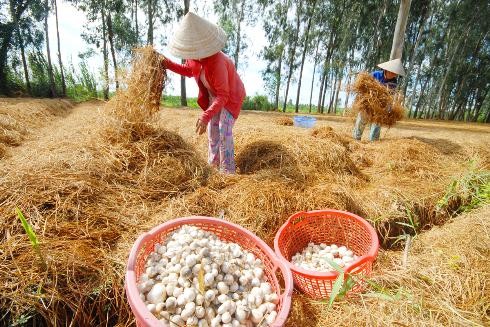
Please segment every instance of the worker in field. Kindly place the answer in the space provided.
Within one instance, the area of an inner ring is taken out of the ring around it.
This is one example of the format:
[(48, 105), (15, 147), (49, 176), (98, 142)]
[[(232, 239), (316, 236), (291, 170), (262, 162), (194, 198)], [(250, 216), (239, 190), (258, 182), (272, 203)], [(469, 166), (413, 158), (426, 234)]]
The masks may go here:
[[(406, 75), (401, 60), (402, 59), (395, 59), (380, 64), (377, 66), (383, 70), (374, 71), (371, 75), (380, 83), (392, 89), (396, 88), (398, 84), (398, 77)], [(359, 112), (355, 124), (353, 132), (353, 138), (360, 141), (365, 127), (367, 123), (365, 118), (361, 112)], [(379, 124), (372, 123), (370, 129), (369, 140), (374, 141), (379, 140), (381, 128)], [(392, 109), (388, 107), (385, 109), (389, 111)]]
[(178, 64), (165, 57), (163, 64), (165, 68), (187, 77), (194, 77), (198, 85), (199, 91), (197, 102), (203, 111), (196, 123), (196, 132), (200, 135), (207, 131), (208, 135), (208, 160), (211, 165), (216, 167), (225, 173), (235, 173), (234, 143), (232, 130), (236, 119), (238, 118), (245, 95), (245, 88), (231, 59), (221, 51), (225, 46), (227, 37), (221, 28), (189, 11), (184, 17), (173, 36), (168, 48), (170, 53), (175, 56), (186, 60), (184, 64)]

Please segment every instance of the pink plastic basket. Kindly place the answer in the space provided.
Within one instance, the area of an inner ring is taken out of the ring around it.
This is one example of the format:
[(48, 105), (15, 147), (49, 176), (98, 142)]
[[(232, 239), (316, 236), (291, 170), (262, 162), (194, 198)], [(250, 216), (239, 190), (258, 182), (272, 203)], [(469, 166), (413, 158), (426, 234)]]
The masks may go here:
[[(292, 215), (276, 234), (274, 242), (275, 251), (279, 258), (291, 269), (295, 285), (306, 294), (315, 299), (323, 299), (328, 298), (338, 274), (337, 272), (317, 272), (303, 269), (294, 265), (290, 262), (293, 255), (303, 250), (310, 242), (343, 245), (351, 249), (359, 258), (345, 269), (346, 274), (356, 274), (369, 277), (372, 269), (372, 264), (376, 258), (379, 247), (379, 241), (375, 230), (369, 223), (357, 215), (347, 212), (328, 209), (308, 212), (300, 212)], [(363, 282), (356, 284), (350, 292), (352, 294), (363, 289)]]
[[(278, 314), (276, 320), (271, 326), (278, 327), (283, 326), (289, 314), (293, 284), (291, 272), (283, 262), (278, 259), (270, 247), (254, 234), (240, 226), (221, 219), (198, 216), (193, 216), (171, 220), (154, 228), (149, 232), (142, 235), (137, 239), (133, 246), (129, 257), (125, 279), (125, 287), (129, 303), (136, 320), (137, 326), (166, 326), (150, 313), (141, 299), (136, 284), (139, 277), (144, 271), (144, 265), (149, 254), (154, 251), (155, 244), (165, 242), (167, 235), (183, 225), (193, 225), (213, 233), (223, 240), (238, 243), (242, 248), (251, 252), (264, 263), (266, 279), (271, 283), (273, 289), (279, 296), (279, 302), (277, 306)], [(277, 275), (279, 269), (282, 278)]]

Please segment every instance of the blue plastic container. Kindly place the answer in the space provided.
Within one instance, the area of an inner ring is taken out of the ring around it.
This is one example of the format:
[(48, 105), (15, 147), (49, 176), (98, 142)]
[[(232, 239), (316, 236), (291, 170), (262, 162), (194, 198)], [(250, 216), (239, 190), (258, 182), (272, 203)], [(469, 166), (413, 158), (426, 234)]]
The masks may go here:
[(307, 116), (294, 116), (293, 120), (294, 124), (294, 126), (305, 128), (310, 128), (314, 127), (316, 122), (316, 118)]

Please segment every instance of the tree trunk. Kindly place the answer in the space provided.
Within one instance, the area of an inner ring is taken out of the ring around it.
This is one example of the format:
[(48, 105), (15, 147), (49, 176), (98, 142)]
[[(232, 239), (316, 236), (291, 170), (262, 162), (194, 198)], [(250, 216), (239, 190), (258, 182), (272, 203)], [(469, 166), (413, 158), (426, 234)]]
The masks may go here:
[(333, 111), (335, 115), (336, 113), (337, 105), (339, 93), (340, 91), (342, 79), (342, 77), (341, 76), (338, 80), (337, 89), (335, 95), (335, 97), (333, 105)]
[(8, 51), (10, 47), (13, 34), (18, 27), (18, 22), (20, 18), (27, 8), (28, 3), (26, 2), (22, 5), (14, 6), (14, 2), (10, 1), (10, 14), (13, 22), (2, 23), (2, 28), (0, 28), (0, 83), (0, 93), (8, 95), (10, 94), (7, 83), (7, 71), (6, 69), (7, 65)]
[(324, 113), (325, 103), (326, 96), (327, 92), (328, 81), (328, 77), (325, 81), (325, 85), (324, 86), (322, 100), (321, 107), (321, 111), (322, 115)]
[(323, 115), (324, 111), (324, 106), (327, 92), (327, 88), (329, 79), (329, 75), (332, 73), (328, 73), (325, 77), (323, 89), (322, 99), (321, 106), (321, 112)]
[(281, 80), (282, 68), (282, 64), (284, 52), (284, 47), (285, 46), (281, 45), (281, 53), (278, 60), (279, 60), (277, 69), (276, 74), (276, 83), (275, 102), (275, 109), (278, 110), (279, 110), (279, 96)]
[(409, 119), (412, 115), (412, 107), (413, 101), (416, 91), (416, 89), (420, 79), (421, 65), (419, 65), (416, 76), (412, 91), (407, 107), (409, 111)]
[(114, 47), (114, 35), (113, 31), (112, 20), (110, 12), (109, 12), (107, 16), (107, 27), (108, 37), (113, 65), (116, 90), (119, 90), (118, 69)]
[(333, 80), (333, 84), (331, 90), (330, 100), (329, 105), (329, 112), (330, 114), (333, 110), (333, 104), (338, 83), (339, 77), (339, 76), (341, 73), (341, 71), (340, 70), (336, 70), (334, 74), (332, 76)]
[(285, 97), (283, 107), (283, 112), (287, 111), (286, 110), (287, 103), (290, 84), (291, 79), (293, 71), (294, 71), (294, 61), (296, 54), (297, 41), (299, 32), (300, 24), (300, 15), (302, 3), (302, 0), (300, 0), (298, 6), (296, 16), (296, 26), (295, 33), (292, 46), (291, 51), (289, 54), (289, 63), (288, 61), (289, 70), (286, 87)]
[[(417, 38), (415, 43), (413, 47), (412, 53), (411, 53), (409, 65), (407, 71), (406, 70), (407, 75), (404, 79), (403, 86), (403, 95), (405, 98), (408, 87), (409, 77), (411, 74), (415, 61), (415, 54), (419, 44), (422, 37), (424, 24), (422, 23), (421, 22), (418, 32)], [(419, 69), (417, 75), (418, 75), (420, 71)], [(430, 28), (430, 24), (429, 24), (429, 30)]]
[(346, 92), (344, 105), (343, 112), (345, 114), (347, 110), (350, 96), (351, 86), (350, 86), (352, 75), (352, 70), (350, 66), (349, 65), (349, 70), (346, 87)]
[[(298, 82), (297, 94), (296, 98), (295, 111), (297, 114), (299, 110), (299, 101), (301, 88), (303, 71), (306, 54), (308, 48), (309, 34), (314, 11), (316, 6), (316, 0), (314, 0), (313, 4), (312, 5), (312, 10), (309, 17), (305, 34), (305, 41), (303, 49), (302, 57), (301, 61), (300, 72)], [(310, 106), (310, 113), (311, 111), (311, 104)]]
[(152, 5), (154, 0), (148, 0), (148, 24), (147, 41), (147, 45), (153, 45), (153, 32), (154, 28), (153, 13), (153, 7)]
[(335, 95), (337, 84), (337, 73), (332, 73), (333, 85), (331, 84), (332, 85), (331, 90), (330, 99), (328, 109), (328, 110), (329, 115), (332, 111), (333, 102)]
[(314, 66), (312, 79), (310, 91), (309, 109), (309, 113), (311, 113), (312, 107), (312, 99), (313, 91), (315, 76), (316, 68), (318, 61), (318, 53), (320, 41), (320, 39), (318, 39), (318, 40), (315, 53)]
[(485, 123), (490, 123), (490, 108), (487, 108), (487, 111), (486, 116), (484, 120)]
[(236, 69), (238, 69), (239, 60), (239, 56), (241, 45), (241, 23), (244, 17), (244, 12), (245, 0), (241, 0), (241, 6), (239, 15), (237, 17), (237, 27), (238, 25), (237, 32), (236, 45), (234, 53), (234, 61)]
[[(181, 106), (187, 107), (186, 106), (188, 105), (187, 101), (186, 90), (186, 82), (185, 78), (187, 77), (181, 75), (180, 85), (181, 87), (181, 94), (180, 98), (181, 102)], [(183, 14), (184, 16), (188, 13), (190, 4), (190, 0), (184, 0), (184, 12)], [(180, 61), (184, 64), (185, 62), (185, 60)]]
[(21, 52), (21, 56), (23, 67), (24, 75), (26, 83), (27, 93), (32, 96), (31, 84), (30, 83), (29, 75), (26, 58), (25, 55), (25, 51), (24, 47), (23, 38), (19, 27), (17, 25), (17, 31), (19, 40), (19, 44)]
[(138, 0), (135, 0), (135, 28), (137, 40), (137, 44), (139, 45), (139, 33), (138, 16)]
[(317, 113), (322, 113), (323, 93), (323, 89), (324, 89), (327, 76), (326, 65), (326, 61), (323, 66), (322, 74), (321, 77), (320, 82), (321, 80), (320, 86), (318, 102), (317, 109)]
[[(467, 76), (464, 76), (462, 80), (458, 80), (456, 90), (454, 97), (455, 102), (453, 106), (457, 108), (451, 111), (453, 112), (449, 112), (448, 119), (450, 120), (454, 120), (456, 116), (457, 116), (459, 112), (458, 112), (462, 107), (462, 102), (464, 101), (458, 101), (460, 98), (462, 90), (466, 80)], [(460, 103), (455, 103), (458, 102)]]
[(456, 58), (459, 51), (460, 46), (465, 43), (466, 43), (469, 30), (468, 28), (467, 31), (461, 38), (456, 46), (456, 48), (453, 53), (450, 60), (445, 69), (445, 72), (439, 88), (437, 98), (437, 102), (439, 105), (439, 111), (438, 115), (439, 119), (442, 119), (443, 114), (445, 107), (444, 109), (442, 98), (444, 90), (446, 85), (445, 85), (453, 64)]
[(351, 91), (351, 87), (352, 71), (352, 64), (354, 56), (354, 49), (353, 47), (349, 58), (349, 70), (347, 82), (346, 87), (347, 85), (347, 89), (345, 101), (343, 114), (345, 114), (347, 110)]
[(59, 30), (58, 21), (57, 0), (54, 0), (53, 2), (55, 10), (56, 26), (57, 40), (58, 54), (58, 58), (60, 69), (61, 78), (62, 86), (62, 96), (65, 97), (66, 95), (66, 84), (64, 75), (64, 71), (61, 56)]
[(483, 95), (479, 92), (476, 97), (475, 106), (474, 112), (475, 110), (475, 112), (471, 119), (473, 122), (477, 122), (479, 116), (484, 102), (489, 92), (488, 89), (486, 89), (483, 94)]
[(50, 92), (49, 96), (52, 97), (56, 97), (56, 93), (55, 84), (52, 65), (51, 61), (50, 52), (49, 38), (48, 27), (49, 5), (49, 4), (48, 0), (45, 0), (45, 9), (46, 11), (44, 19), (44, 25), (46, 41), (47, 54), (48, 68), (48, 74), (50, 86)]
[(411, 0), (401, 0), (395, 30), (390, 57), (390, 60), (400, 58), (402, 57), (403, 48), (404, 42), (404, 38), (406, 27), (407, 22), (410, 9)]
[(104, 9), (105, 4), (105, 2), (102, 8), (102, 30), (103, 46), (103, 50), (104, 72), (104, 89), (103, 87), (104, 100), (109, 100), (109, 85), (108, 64), (108, 57), (106, 29), (106, 24), (105, 7)]

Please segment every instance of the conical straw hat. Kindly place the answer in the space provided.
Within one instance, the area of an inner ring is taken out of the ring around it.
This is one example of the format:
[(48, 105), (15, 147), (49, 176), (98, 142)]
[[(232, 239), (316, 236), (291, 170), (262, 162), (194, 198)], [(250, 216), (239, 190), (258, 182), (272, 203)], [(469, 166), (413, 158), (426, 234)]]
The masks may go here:
[(208, 57), (222, 50), (226, 43), (227, 38), (225, 33), (221, 28), (192, 12), (188, 12), (184, 17), (174, 34), (173, 38), (169, 45), (169, 52), (175, 56), (184, 59), (200, 59)]
[(379, 67), (383, 69), (397, 74), (401, 76), (405, 76), (405, 71), (402, 64), (401, 59), (395, 59), (382, 63), (378, 64), (378, 68)]

